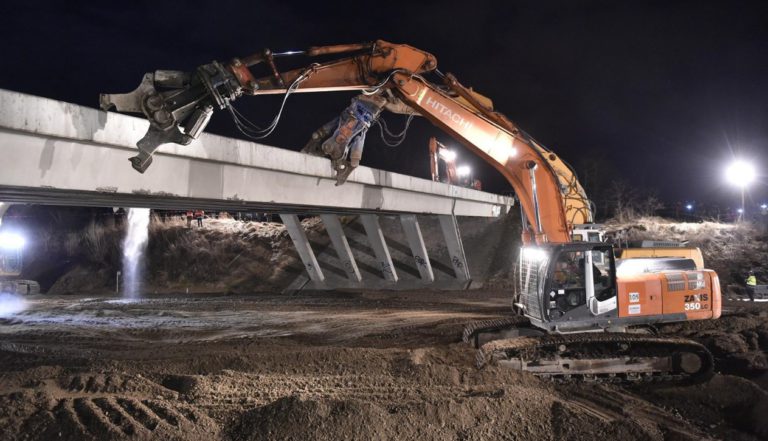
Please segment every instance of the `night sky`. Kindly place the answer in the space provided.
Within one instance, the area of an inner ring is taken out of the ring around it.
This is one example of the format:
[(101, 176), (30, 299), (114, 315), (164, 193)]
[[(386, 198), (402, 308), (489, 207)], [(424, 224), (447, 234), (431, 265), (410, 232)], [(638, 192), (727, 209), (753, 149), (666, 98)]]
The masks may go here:
[[(337, 2), (314, 2), (311, 7), (298, 2), (221, 1), (185, 2), (134, 1), (124, 7), (108, 2), (4, 2), (0, 9), (0, 39), (3, 45), (0, 87), (98, 108), (98, 93), (122, 93), (135, 89), (145, 72), (160, 69), (189, 70), (215, 59), (225, 61), (268, 47), (276, 51), (379, 39), (408, 44), (435, 54), (440, 70), (453, 73), (465, 84), (492, 98), (496, 107), (541, 142), (581, 169), (584, 164), (598, 164), (599, 176), (582, 177), (588, 187), (619, 178), (644, 191), (656, 190), (666, 201), (689, 200), (736, 203), (738, 192), (724, 183), (722, 170), (734, 155), (754, 161), (761, 176), (750, 192), (755, 203), (768, 197), (768, 2), (647, 1), (489, 2)], [(299, 150), (313, 130), (340, 113), (352, 93), (293, 94), (277, 131), (262, 143)], [(404, 144), (394, 149), (381, 144), (375, 127), (369, 133), (362, 164), (428, 178), (427, 139), (432, 134), (448, 144), (457, 145), (423, 119), (415, 121)], [(256, 122), (266, 124), (277, 111), (277, 97), (246, 97), (237, 102), (238, 108)], [(498, 174), (465, 151), (460, 151), (460, 162), (471, 163), (490, 191), (511, 191)], [(208, 131), (228, 136), (238, 136), (227, 113), (217, 113)], [(314, 61), (302, 57), (278, 62), (287, 69)], [(405, 120), (403, 116), (384, 114), (391, 128), (399, 129)]]

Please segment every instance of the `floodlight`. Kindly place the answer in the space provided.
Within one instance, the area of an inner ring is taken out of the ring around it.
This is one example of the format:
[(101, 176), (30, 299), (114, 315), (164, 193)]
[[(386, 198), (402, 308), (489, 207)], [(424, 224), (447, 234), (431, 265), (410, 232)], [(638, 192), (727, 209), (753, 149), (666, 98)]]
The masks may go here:
[(439, 156), (446, 161), (450, 162), (455, 160), (457, 155), (455, 151), (450, 150), (446, 149), (440, 149), (439, 152)]
[(755, 178), (756, 174), (753, 165), (742, 160), (735, 160), (726, 170), (726, 178), (731, 184), (741, 188), (747, 187)]
[(540, 261), (546, 259), (548, 255), (546, 251), (540, 248), (534, 247), (522, 247), (522, 253), (524, 258), (536, 261)]
[(23, 248), (25, 244), (25, 240), (24, 237), (15, 233), (5, 232), (0, 234), (0, 248), (10, 250), (15, 250)]

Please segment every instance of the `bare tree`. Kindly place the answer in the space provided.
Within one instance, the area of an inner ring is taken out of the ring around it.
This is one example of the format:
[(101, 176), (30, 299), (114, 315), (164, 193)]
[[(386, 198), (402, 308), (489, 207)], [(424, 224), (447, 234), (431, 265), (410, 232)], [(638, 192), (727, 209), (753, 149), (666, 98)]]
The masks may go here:
[(610, 191), (613, 183), (617, 178), (614, 164), (601, 153), (593, 152), (579, 158), (576, 164), (578, 172), (578, 177), (590, 200), (594, 202), (596, 206), (595, 217), (608, 217), (612, 214), (610, 199)]
[(638, 195), (636, 189), (623, 180), (615, 180), (610, 185), (608, 193), (608, 201), (612, 209), (613, 215), (619, 222), (625, 222), (635, 217), (637, 211), (638, 199)]
[(666, 206), (664, 204), (654, 191), (643, 198), (640, 201), (638, 209), (638, 213), (642, 216), (654, 216), (656, 212), (664, 208)]

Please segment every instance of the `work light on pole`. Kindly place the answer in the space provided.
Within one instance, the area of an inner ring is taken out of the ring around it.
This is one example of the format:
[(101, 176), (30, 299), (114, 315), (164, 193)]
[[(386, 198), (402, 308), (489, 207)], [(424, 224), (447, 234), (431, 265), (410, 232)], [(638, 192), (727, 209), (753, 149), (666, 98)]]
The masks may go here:
[(726, 170), (726, 177), (727, 181), (741, 190), (741, 208), (738, 212), (740, 221), (744, 219), (745, 215), (745, 190), (749, 184), (753, 182), (756, 176), (756, 173), (753, 165), (743, 160), (735, 160)]

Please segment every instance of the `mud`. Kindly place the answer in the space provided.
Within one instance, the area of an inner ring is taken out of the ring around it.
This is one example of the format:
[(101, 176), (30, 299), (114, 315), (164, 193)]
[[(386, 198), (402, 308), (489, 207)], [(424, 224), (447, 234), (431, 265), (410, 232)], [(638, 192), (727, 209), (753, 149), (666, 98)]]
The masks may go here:
[(504, 291), (420, 292), (333, 292), (280, 295), (164, 294), (133, 301), (107, 297), (43, 296), (29, 298), (24, 311), (0, 319), (0, 430), (3, 439), (147, 439), (238, 440), (307, 439), (534, 440), (641, 439), (645, 440), (702, 439), (756, 440), (768, 437), (764, 415), (768, 412), (767, 375), (763, 363), (768, 332), (768, 305), (726, 301), (726, 315), (719, 321), (666, 326), (662, 332), (689, 336), (708, 345), (716, 354), (720, 374), (704, 385), (683, 387), (583, 384), (559, 385), (524, 374), (489, 366), (479, 371), (474, 365), (474, 352), (460, 341), (464, 322), (504, 317), (510, 308)]

